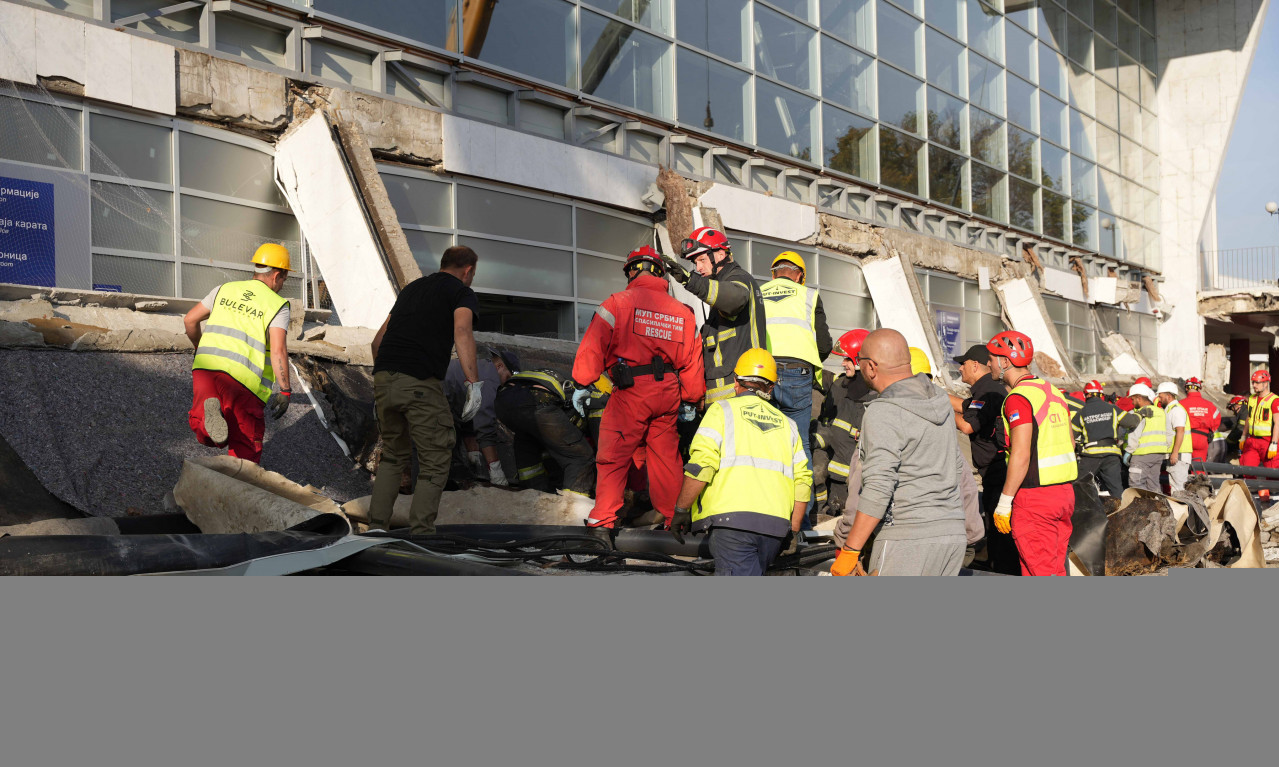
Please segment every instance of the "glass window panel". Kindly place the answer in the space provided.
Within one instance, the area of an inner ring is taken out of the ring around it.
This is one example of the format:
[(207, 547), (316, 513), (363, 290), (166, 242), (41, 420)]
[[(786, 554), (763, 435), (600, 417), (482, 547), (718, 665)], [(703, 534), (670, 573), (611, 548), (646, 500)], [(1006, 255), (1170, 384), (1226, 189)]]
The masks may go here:
[(1067, 66), (1064, 58), (1050, 47), (1041, 43), (1038, 47), (1038, 72), (1040, 88), (1062, 99), (1066, 98), (1068, 92), (1066, 70)]
[(1007, 216), (1003, 190), (1007, 179), (1001, 172), (977, 163), (971, 163), (970, 168), (972, 191), (972, 213), (998, 221), (1007, 221)]
[(756, 42), (755, 55), (755, 67), (757, 72), (805, 90), (812, 90), (816, 43), (816, 33), (810, 28), (762, 6), (756, 6), (755, 17)]
[(356, 87), (371, 88), (373, 84), (373, 54), (369, 52), (353, 49), (324, 40), (313, 39), (309, 41), (312, 71), (317, 76), (339, 80)]
[(1158, 70), (1158, 60), (1155, 37), (1146, 32), (1142, 32), (1141, 55), (1141, 61), (1143, 66), (1147, 69), (1153, 72)]
[(577, 238), (576, 243), (578, 248), (622, 256), (643, 245), (651, 245), (653, 241), (653, 230), (650, 224), (635, 221), (582, 208), (577, 209)]
[(870, 180), (874, 178), (874, 161), (876, 149), (873, 137), (874, 124), (870, 121), (850, 113), (839, 110), (829, 105), (823, 105), (823, 116), (824, 160), (827, 168)]
[(1142, 126), (1143, 134), (1143, 144), (1149, 147), (1159, 147), (1159, 131), (1158, 120), (1154, 114), (1148, 112), (1143, 114)]
[(1001, 316), (997, 315), (982, 314), (980, 318), (981, 324), (981, 339), (989, 339), (1000, 333), (1008, 330), (1008, 328), (1003, 322)]
[(519, 126), (525, 130), (559, 140), (563, 140), (565, 135), (565, 111), (561, 108), (531, 100), (522, 100), (519, 104)]
[[(826, 36), (822, 41), (822, 97), (867, 115), (874, 115), (874, 72), (873, 59)], [(681, 80), (681, 89), (685, 86)]]
[(1054, 323), (1058, 325), (1059, 329), (1068, 322), (1069, 314), (1069, 310), (1065, 300), (1047, 296), (1043, 296), (1045, 306), (1050, 317)]
[(1117, 13), (1114, 5), (1106, 0), (1094, 0), (1093, 15), (1093, 27), (1111, 41), (1116, 40), (1117, 34), (1116, 24), (1117, 18)]
[(822, 289), (836, 290), (863, 296), (869, 295), (861, 269), (858, 265), (833, 257), (822, 254), (818, 254), (820, 285)]
[(967, 23), (968, 41), (970, 48), (997, 62), (1003, 63), (1004, 58), (1003, 54), (1002, 19), (1000, 13), (980, 0), (969, 0), (968, 5)]
[[(91, 237), (92, 246), (164, 254), (173, 254), (173, 238), (172, 221), (173, 193), (96, 181), (91, 184), (93, 217)], [(245, 257), (242, 251), (237, 257)]]
[(1119, 170), (1119, 138), (1116, 132), (1098, 124), (1096, 128), (1097, 134), (1097, 160), (1099, 164), (1113, 170)]
[(878, 113), (881, 121), (904, 129), (913, 133), (919, 133), (922, 129), (919, 119), (921, 108), (920, 102), (923, 95), (921, 82), (881, 63), (879, 67), (879, 106)]
[(1118, 52), (1114, 47), (1099, 37), (1095, 37), (1095, 72), (1099, 78), (1112, 85), (1117, 85), (1118, 79)]
[(439, 269), (443, 252), (453, 244), (453, 235), (449, 233), (425, 232), (417, 230), (405, 230), (405, 234), (411, 253), (424, 274), (428, 274)]
[(1140, 109), (1136, 103), (1124, 97), (1119, 98), (1119, 124), (1120, 132), (1125, 136), (1132, 139), (1140, 139), (1142, 135), (1140, 123)]
[(175, 264), (171, 261), (161, 261), (150, 259), (131, 258), (101, 254), (92, 254), (92, 282), (96, 289), (109, 287), (120, 292), (157, 296), (172, 296), (175, 292)]
[(1099, 121), (1111, 127), (1119, 128), (1119, 110), (1118, 95), (1115, 89), (1097, 80), (1095, 84), (1096, 90), (1096, 116)]
[(748, 32), (749, 0), (678, 0), (674, 3), (676, 18), (676, 36), (681, 41), (731, 61), (745, 64), (749, 61)]
[(963, 47), (930, 27), (927, 31), (927, 78), (930, 83), (961, 97), (965, 95), (966, 78), (964, 68), (965, 57)]
[(1142, 25), (1148, 29), (1154, 30), (1156, 17), (1155, 12), (1155, 0), (1139, 0), (1140, 13), (1139, 20)]
[(569, 245), (573, 243), (572, 210), (568, 205), (459, 184), (456, 189), (457, 201), (457, 229), (533, 241)]
[(964, 103), (933, 88), (927, 88), (927, 96), (928, 138), (956, 150), (963, 151), (962, 118)]
[(1121, 51), (1135, 59), (1140, 59), (1141, 33), (1136, 22), (1120, 15), (1118, 25), (1118, 45)]
[(1076, 154), (1091, 160), (1096, 160), (1096, 151), (1095, 124), (1093, 120), (1072, 109), (1069, 116), (1070, 122), (1070, 147)]
[(1068, 72), (1070, 104), (1089, 114), (1095, 114), (1096, 109), (1095, 90), (1095, 77), (1085, 69), (1071, 61)]
[(929, 145), (929, 195), (931, 199), (955, 208), (965, 208), (963, 196), (963, 170), (965, 162), (963, 156)]
[(812, 161), (812, 149), (815, 142), (815, 100), (775, 84), (760, 80), (756, 84), (756, 117), (757, 143), (762, 147), (803, 160)]
[(1037, 91), (1033, 85), (1015, 76), (1008, 76), (1007, 81), (1007, 115), (1010, 122), (1031, 131), (1036, 131), (1037, 115), (1036, 103)]
[(1158, 156), (1147, 150), (1143, 150), (1143, 167), (1144, 171), (1143, 180), (1144, 185), (1152, 189), (1158, 189), (1160, 178)]
[(1066, 104), (1046, 94), (1040, 94), (1040, 133), (1042, 137), (1059, 145), (1065, 146), (1068, 127), (1068, 114)]
[(241, 263), (264, 242), (281, 242), (295, 252), (300, 238), (298, 226), (292, 215), (186, 195), (181, 196), (181, 212), (182, 255), (186, 259), (198, 258)]
[(832, 293), (823, 297), (823, 307), (826, 313), (829, 325), (833, 328), (874, 328), (876, 319), (873, 303), (867, 298), (848, 296), (836, 293)]
[(1009, 169), (1014, 173), (1031, 180), (1038, 180), (1038, 159), (1036, 149), (1036, 140), (1034, 136), (1010, 125), (1008, 127)]
[(688, 125), (699, 126), (709, 131), (741, 141), (745, 141), (748, 97), (750, 85), (750, 74), (681, 47), (678, 54), (679, 88), (678, 120)]
[(442, 227), (450, 227), (452, 223), (452, 190), (449, 184), (413, 177), (391, 174), (380, 174), (398, 219), (402, 224)]
[(1139, 74), (1140, 69), (1134, 61), (1121, 53), (1118, 57), (1118, 86), (1120, 93), (1136, 102), (1141, 101), (1140, 78)]
[(922, 24), (916, 19), (881, 0), (878, 7), (878, 53), (880, 58), (914, 74), (922, 74)]
[(387, 65), (386, 89), (389, 95), (428, 105), (435, 105), (421, 96), (419, 92), (429, 95), (435, 103), (448, 107), (450, 99), (447, 77), (445, 74), (401, 63), (396, 66)]
[(873, 14), (874, 0), (821, 0), (821, 26), (823, 31), (837, 36), (847, 42), (873, 53), (875, 49)]
[(659, 116), (669, 116), (672, 110), (670, 92), (673, 81), (670, 59), (670, 44), (623, 23), (584, 11), (581, 16), (581, 70), (580, 87), (586, 93)]
[(573, 289), (573, 257), (571, 252), (520, 244), (495, 241), (474, 237), (458, 235), (458, 244), (468, 246), (475, 250), (480, 260), (472, 287), (476, 290), (498, 290), (570, 297)]
[(1065, 150), (1048, 143), (1040, 143), (1042, 177), (1040, 182), (1051, 189), (1064, 192), (1068, 187), (1069, 155)]
[(1093, 4), (1094, 0), (1065, 0), (1064, 4), (1070, 11), (1081, 19), (1087, 24), (1091, 25), (1093, 20)]
[[(293, 63), (288, 55), (288, 33), (285, 29), (264, 24), (229, 14), (219, 13), (216, 25), (216, 48), (220, 51), (249, 61), (292, 69)], [(361, 71), (358, 82), (346, 80), (365, 87), (372, 84), (371, 63), (366, 74)], [(316, 73), (331, 77), (345, 78), (332, 72), (322, 72), (318, 67), (328, 61), (319, 55)], [(361, 70), (365, 68), (363, 64), (353, 63), (354, 67)], [(333, 67), (342, 67), (337, 63), (333, 63)], [(312, 46), (322, 41), (312, 41)], [(317, 56), (313, 47), (313, 58)]]
[(91, 114), (90, 119), (90, 137), (93, 149), (90, 165), (91, 172), (172, 185), (171, 158), (171, 130), (166, 127), (117, 118), (101, 114)]
[[(453, 0), (312, 0), (311, 4), (315, 9), (440, 48), (456, 49), (456, 42), (447, 38), (452, 25)], [(218, 27), (222, 22), (222, 14), (219, 14)]]
[(971, 53), (968, 57), (969, 97), (971, 103), (996, 114), (1004, 115), (1004, 82), (1002, 69), (984, 58)]
[(44, 103), (0, 96), (0, 158), (61, 168), (80, 169), (82, 149), (81, 132), (81, 115), (79, 111)]
[(1069, 304), (1069, 314), (1071, 324), (1078, 327), (1087, 328), (1091, 328), (1091, 321), (1088, 315), (1088, 305), (1072, 301)]
[(1098, 205), (1104, 211), (1115, 213), (1121, 212), (1121, 197), (1122, 191), (1119, 177), (1115, 173), (1099, 168), (1098, 173), (1099, 182), (1098, 189)]
[(670, 5), (667, 0), (583, 0), (584, 4), (615, 14), (640, 25), (664, 34), (669, 34), (672, 21)]
[(944, 305), (949, 307), (962, 308), (964, 304), (963, 283), (957, 280), (947, 278), (934, 274), (929, 274), (929, 302), (933, 304)]
[(958, 40), (964, 40), (964, 7), (967, 0), (927, 0), (926, 5), (926, 19), (929, 24), (937, 27)]
[(779, 8), (782, 10), (806, 21), (812, 21), (811, 13), (810, 0), (768, 0), (770, 4)]
[[(200, 21), (203, 8), (190, 8), (188, 9), (146, 19), (126, 26), (130, 28), (185, 42), (198, 44), (200, 40)], [(111, 4), (111, 20), (116, 21), (143, 13), (151, 12), (177, 4), (170, 0), (114, 0)], [(72, 10), (69, 6), (80, 6), (83, 0), (70, 3), (53, 0), (47, 0), (41, 3), (60, 10)], [(88, 2), (89, 10), (85, 15), (93, 16), (92, 2)]]
[(251, 148), (183, 131), (179, 131), (180, 185), (183, 187), (285, 207), (287, 202), (274, 182), (274, 161), (271, 155)]
[(1097, 189), (1096, 168), (1094, 164), (1077, 156), (1071, 155), (1071, 195), (1074, 199), (1096, 205), (1097, 195)]
[(1061, 240), (1065, 240), (1067, 235), (1067, 226), (1066, 222), (1067, 210), (1067, 200), (1064, 196), (1045, 190), (1041, 191), (1043, 212), (1043, 233), (1047, 236)]
[(1121, 141), (1121, 162), (1123, 175), (1131, 179), (1143, 179), (1143, 154), (1140, 147), (1125, 139)]
[(1093, 34), (1090, 28), (1083, 22), (1069, 15), (1067, 21), (1067, 46), (1066, 51), (1069, 58), (1090, 70), (1094, 66)]
[(463, 82), (456, 84), (455, 108), (461, 114), (503, 124), (509, 123), (510, 119), (509, 93), (486, 87), (473, 83)]
[(1157, 94), (1155, 86), (1155, 80), (1152, 73), (1144, 69), (1140, 70), (1140, 80), (1141, 84), (1140, 93), (1140, 100), (1143, 106), (1147, 110), (1151, 110), (1157, 108)]
[(1038, 231), (1035, 213), (1035, 198), (1036, 187), (1032, 184), (1013, 178), (1009, 180), (1009, 223), (1013, 226), (1032, 231)]
[(881, 126), (880, 131), (880, 183), (917, 196), (923, 193), (920, 188), (919, 155), (923, 142), (891, 129)]
[(248, 279), (252, 277), (252, 271), (197, 264), (182, 263), (181, 268), (183, 297), (197, 299), (203, 299), (211, 290), (228, 281)]
[(1018, 75), (1027, 80), (1035, 82), (1036, 40), (1027, 32), (1014, 25), (1005, 26), (1006, 35), (1007, 57), (1006, 65), (1009, 71)]
[(625, 278), (622, 272), (623, 261), (605, 259), (579, 253), (577, 260), (577, 288), (579, 297), (588, 300), (602, 301), (625, 286)]
[(972, 155), (982, 161), (1000, 168), (1006, 168), (1004, 125), (1003, 121), (991, 115), (976, 109), (969, 109), (969, 115)]
[(572, 85), (573, 74), (574, 6), (562, 0), (523, 0), (513, 3), (498, 3), (487, 6), (490, 17), (486, 34), (467, 36), (466, 55), (558, 85)]
[(1039, 14), (1037, 32), (1040, 40), (1061, 50), (1065, 50), (1065, 35), (1066, 15), (1058, 5), (1052, 2), (1039, 2), (1038, 7)]

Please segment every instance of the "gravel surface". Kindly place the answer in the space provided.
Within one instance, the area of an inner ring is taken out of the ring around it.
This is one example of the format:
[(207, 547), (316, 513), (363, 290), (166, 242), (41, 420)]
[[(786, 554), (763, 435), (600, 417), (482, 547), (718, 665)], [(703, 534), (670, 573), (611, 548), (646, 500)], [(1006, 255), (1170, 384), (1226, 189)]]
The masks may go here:
[[(162, 513), (164, 496), (176, 484), (184, 458), (220, 454), (221, 450), (198, 444), (189, 428), (187, 413), (191, 405), (190, 354), (132, 354), (60, 351), (0, 350), (0, 433), (52, 494), (92, 516), (121, 516), (131, 513)], [(356, 469), (320, 423), (300, 387), (295, 385), (294, 404), (279, 423), (267, 418), (262, 466), (302, 484), (311, 484), (340, 503), (368, 494), (372, 488), (366, 474)]]

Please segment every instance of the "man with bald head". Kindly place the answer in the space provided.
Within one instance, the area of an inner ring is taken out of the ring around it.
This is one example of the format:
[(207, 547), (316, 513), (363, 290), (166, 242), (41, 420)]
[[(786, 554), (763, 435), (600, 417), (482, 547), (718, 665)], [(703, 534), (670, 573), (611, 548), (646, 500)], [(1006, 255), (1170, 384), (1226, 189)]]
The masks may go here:
[[(953, 411), (948, 396), (924, 374), (911, 375), (909, 346), (900, 332), (884, 328), (866, 336), (856, 361), (867, 382), (880, 396), (865, 407), (860, 444), (860, 459), (862, 463), (861, 494), (855, 510), (849, 509), (835, 532), (842, 545), (831, 574), (846, 575), (878, 571), (882, 575), (958, 575), (967, 545), (960, 480), (961, 473), (968, 470), (954, 435)], [(862, 552), (872, 534), (876, 535), (873, 550), (863, 563)]]

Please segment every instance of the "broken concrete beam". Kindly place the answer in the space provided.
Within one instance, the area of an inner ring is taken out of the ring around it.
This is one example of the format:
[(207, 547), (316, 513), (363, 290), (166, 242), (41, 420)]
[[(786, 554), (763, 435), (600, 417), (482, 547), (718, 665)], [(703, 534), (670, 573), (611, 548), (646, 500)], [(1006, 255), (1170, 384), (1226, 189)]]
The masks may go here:
[(76, 339), (68, 348), (77, 351), (102, 351), (144, 353), (156, 353), (189, 352), (193, 350), (190, 340), (185, 334), (177, 334), (160, 330), (146, 328), (130, 330), (111, 330), (105, 333), (88, 333)]
[(43, 334), (26, 322), (13, 322), (0, 320), (0, 347), (12, 348), (21, 347), (40, 347), (45, 345), (45, 338)]
[(433, 165), (443, 162), (442, 113), (349, 90), (337, 89), (324, 89), (328, 101), (338, 110), (344, 121), (349, 120), (357, 124), (368, 149), (380, 155), (392, 157), (401, 161)]
[(165, 310), (168, 306), (168, 302), (164, 301), (139, 301), (134, 304), (134, 310), (141, 312), (157, 312)]
[[(579, 496), (547, 494), (534, 490), (514, 491), (484, 486), (477, 486), (465, 491), (451, 491), (443, 493), (436, 524), (512, 524), (581, 526), (593, 508), (593, 500)], [(412, 495), (399, 495), (395, 502), (391, 523), (392, 528), (408, 527)], [(367, 524), (371, 495), (348, 502), (342, 509), (350, 519)]]
[(191, 522), (200, 528), (203, 533), (252, 533), (287, 529), (322, 514), (343, 514), (338, 504), (308, 486), (301, 486), (274, 472), (270, 472), (251, 462), (227, 456), (186, 460), (178, 482), (173, 491), (174, 500)]
[(178, 87), (177, 110), (179, 114), (233, 125), (254, 130), (274, 131), (283, 128), (288, 119), (288, 82), (285, 77), (204, 53), (178, 48)]

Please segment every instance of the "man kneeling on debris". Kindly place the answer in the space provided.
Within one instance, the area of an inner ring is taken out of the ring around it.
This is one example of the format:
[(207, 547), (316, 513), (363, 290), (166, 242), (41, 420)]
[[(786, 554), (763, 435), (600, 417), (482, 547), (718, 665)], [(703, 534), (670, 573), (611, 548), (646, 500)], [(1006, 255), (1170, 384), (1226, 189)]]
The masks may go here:
[(744, 351), (734, 368), (734, 396), (710, 404), (692, 441), (689, 459), (670, 529), (681, 543), (683, 532), (710, 530), (709, 548), (715, 562), (715, 575), (763, 575), (788, 538), (793, 542), (799, 533), (812, 492), (812, 476), (797, 425), (770, 402), (777, 379), (776, 362), (766, 350), (758, 348)]
[(572, 392), (554, 371), (545, 370), (517, 371), (498, 390), (495, 406), (498, 419), (514, 433), (518, 485), (548, 493), (555, 491), (543, 463), (543, 453), (548, 453), (562, 471), (564, 492), (589, 497), (594, 490), (596, 482), (595, 455), (582, 430), (569, 416), (569, 405)]
[[(184, 316), (185, 331), (196, 350), (193, 366), (194, 403), (189, 413), (189, 424), (201, 444), (218, 447), (227, 446), (231, 456), (260, 463), (264, 433), (264, 402), (276, 420), (288, 410), (291, 395), (286, 340), (291, 315), (288, 300), (279, 295), (291, 268), (289, 251), (277, 243), (265, 243), (257, 249), (251, 261), (255, 266), (253, 279), (224, 283), (213, 290)], [(279, 381), (280, 391), (272, 395), (272, 385)], [(199, 324), (207, 319), (207, 324), (202, 331)]]
[[(958, 575), (965, 555), (967, 542), (960, 474), (969, 470), (955, 436), (952, 406), (947, 395), (924, 374), (912, 375), (910, 350), (902, 334), (889, 328), (871, 332), (864, 340), (857, 359), (861, 373), (880, 396), (866, 405), (859, 448), (862, 467), (861, 489), (853, 517), (831, 572), (841, 576), (877, 573), (884, 575)], [(861, 563), (862, 553), (870, 537), (878, 529), (868, 564)]]

